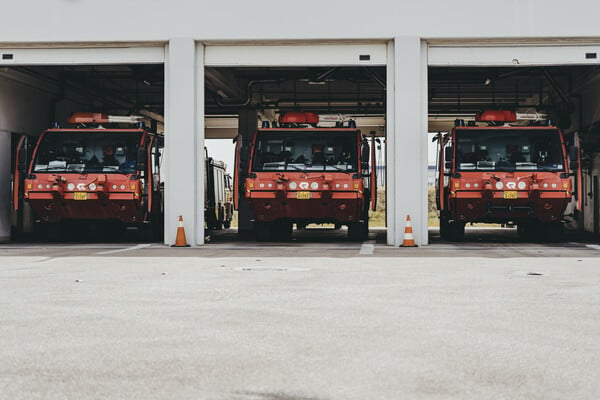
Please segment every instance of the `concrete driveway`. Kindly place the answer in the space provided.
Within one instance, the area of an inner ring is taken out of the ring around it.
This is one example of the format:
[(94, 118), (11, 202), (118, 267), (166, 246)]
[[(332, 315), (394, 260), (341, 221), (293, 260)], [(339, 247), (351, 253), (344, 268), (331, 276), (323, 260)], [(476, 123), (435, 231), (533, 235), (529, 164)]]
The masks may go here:
[(37, 257), (25, 256), (0, 256), (0, 394), (7, 399), (225, 399), (237, 400), (422, 399), (596, 399), (600, 397), (600, 261), (590, 257), (465, 258), (461, 257), (392, 257), (356, 256), (344, 258), (306, 257), (124, 257), (115, 252), (104, 256)]

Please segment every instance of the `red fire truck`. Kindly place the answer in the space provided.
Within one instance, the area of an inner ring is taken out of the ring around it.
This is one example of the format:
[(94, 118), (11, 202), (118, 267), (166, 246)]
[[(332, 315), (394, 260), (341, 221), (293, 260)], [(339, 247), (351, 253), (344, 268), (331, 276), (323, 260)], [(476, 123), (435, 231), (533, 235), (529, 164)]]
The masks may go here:
[(263, 123), (263, 128), (257, 130), (249, 143), (244, 144), (240, 136), (237, 141), (234, 183), (234, 206), (238, 208), (238, 196), (243, 196), (247, 200), (254, 215), (254, 231), (258, 241), (279, 240), (291, 240), (294, 222), (300, 229), (311, 223), (322, 224), (348, 225), (348, 237), (353, 240), (365, 240), (368, 235), (368, 217), (369, 203), (374, 209), (376, 201), (375, 149), (356, 127), (355, 122), (351, 120), (344, 126), (343, 117), (336, 123), (336, 127), (318, 127), (319, 115), (312, 113), (290, 112), (279, 117), (279, 127), (269, 127), (267, 123)]
[(55, 127), (42, 132), (34, 146), (27, 146), (26, 138), (22, 137), (17, 148), (13, 195), (14, 209), (19, 210), (27, 202), (32, 209), (35, 221), (41, 228), (57, 227), (59, 223), (70, 221), (114, 221), (122, 225), (140, 228), (158, 238), (163, 231), (162, 190), (160, 179), (160, 160), (164, 141), (162, 136), (147, 130), (139, 117), (122, 117), (96, 113), (75, 113), (67, 121), (75, 127), (68, 128)]
[[(440, 234), (443, 239), (462, 240), (465, 233), (465, 223), (481, 222), (517, 225), (519, 235), (525, 239), (557, 239), (562, 234), (564, 213), (574, 194), (572, 176), (579, 177), (579, 152), (576, 146), (569, 146), (569, 156), (562, 131), (549, 123), (541, 126), (537, 121), (541, 117), (536, 114), (518, 114), (512, 111), (490, 110), (477, 115), (475, 120), (465, 125), (463, 120), (456, 120), (454, 128), (447, 134), (438, 136), (438, 148), (437, 205), (440, 212)], [(529, 125), (511, 125), (519, 119), (529, 120)], [(576, 197), (581, 203), (581, 194)], [(477, 122), (487, 125), (477, 126)]]

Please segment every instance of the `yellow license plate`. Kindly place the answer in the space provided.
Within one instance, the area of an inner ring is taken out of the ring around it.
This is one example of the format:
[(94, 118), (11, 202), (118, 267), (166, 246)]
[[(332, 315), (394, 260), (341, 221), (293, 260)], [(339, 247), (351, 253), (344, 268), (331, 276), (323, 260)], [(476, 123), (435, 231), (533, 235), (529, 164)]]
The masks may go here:
[(517, 191), (504, 191), (503, 194), (503, 198), (506, 199), (517, 199), (518, 197)]
[(86, 192), (75, 192), (74, 195), (74, 200), (87, 200), (88, 198), (88, 193)]
[(299, 199), (310, 199), (310, 192), (306, 191), (299, 191), (298, 193), (297, 191), (296, 198)]

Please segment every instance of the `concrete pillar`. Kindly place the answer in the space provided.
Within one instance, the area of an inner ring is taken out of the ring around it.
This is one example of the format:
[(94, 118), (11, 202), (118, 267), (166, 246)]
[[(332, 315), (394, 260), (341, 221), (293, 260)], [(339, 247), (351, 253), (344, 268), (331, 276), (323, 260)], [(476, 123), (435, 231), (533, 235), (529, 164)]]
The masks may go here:
[(11, 136), (10, 132), (0, 131), (0, 242), (9, 240), (11, 231), (11, 222), (10, 218), (11, 212), (11, 201), (10, 197), (11, 193)]
[(197, 48), (195, 41), (190, 38), (175, 38), (170, 40), (167, 46), (165, 69), (165, 158), (163, 162), (165, 175), (165, 244), (171, 244), (175, 241), (179, 215), (183, 216), (186, 236), (189, 245), (204, 244), (203, 225), (204, 215), (203, 172), (204, 121), (203, 92), (203, 53), (201, 45)]
[[(238, 131), (243, 137), (244, 143), (249, 144), (252, 137), (257, 128), (258, 120), (258, 115), (256, 110), (244, 110), (239, 113), (238, 124)], [(250, 220), (254, 219), (254, 214), (248, 202), (241, 196), (239, 200), (238, 219), (238, 234), (242, 237), (250, 235), (253, 230), (253, 222)]]
[(424, 245), (428, 244), (427, 215), (427, 73), (426, 45), (417, 37), (397, 37), (394, 41), (394, 47), (388, 52), (393, 54), (393, 59), (387, 61), (394, 63), (388, 69), (392, 76), (388, 76), (389, 85), (393, 85), (393, 104), (388, 105), (388, 126), (393, 129), (388, 134), (388, 188), (389, 194), (388, 209), (388, 244), (400, 245), (403, 241), (406, 216), (410, 214), (416, 245)]

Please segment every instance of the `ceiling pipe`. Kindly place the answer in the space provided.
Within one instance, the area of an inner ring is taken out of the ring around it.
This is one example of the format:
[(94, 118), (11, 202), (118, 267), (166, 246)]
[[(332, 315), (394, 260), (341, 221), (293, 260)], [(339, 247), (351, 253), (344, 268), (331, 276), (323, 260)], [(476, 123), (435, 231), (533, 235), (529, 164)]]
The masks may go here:
[(283, 81), (280, 79), (269, 79), (265, 80), (254, 80), (249, 82), (246, 89), (246, 101), (239, 103), (222, 102), (221, 99), (222, 95), (218, 94), (217, 97), (216, 102), (219, 107), (228, 108), (233, 108), (246, 107), (251, 103), (252, 99), (252, 87), (257, 84), (274, 83), (279, 83)]

